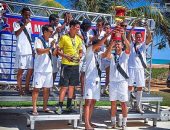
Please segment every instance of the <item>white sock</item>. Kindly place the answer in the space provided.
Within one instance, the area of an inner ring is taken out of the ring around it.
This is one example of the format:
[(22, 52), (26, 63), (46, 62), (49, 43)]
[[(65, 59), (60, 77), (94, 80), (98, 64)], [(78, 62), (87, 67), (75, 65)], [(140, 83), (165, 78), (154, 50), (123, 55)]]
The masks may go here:
[(123, 118), (122, 122), (123, 120), (122, 125), (125, 126), (126, 126), (127, 121), (127, 117), (123, 117)]
[(128, 91), (128, 101), (130, 101), (131, 92), (133, 91)]
[(141, 103), (142, 93), (144, 91), (137, 91), (136, 94), (137, 94), (136, 97), (137, 102), (137, 106), (141, 107)]
[(111, 121), (112, 125), (116, 124), (116, 117), (111, 117)]

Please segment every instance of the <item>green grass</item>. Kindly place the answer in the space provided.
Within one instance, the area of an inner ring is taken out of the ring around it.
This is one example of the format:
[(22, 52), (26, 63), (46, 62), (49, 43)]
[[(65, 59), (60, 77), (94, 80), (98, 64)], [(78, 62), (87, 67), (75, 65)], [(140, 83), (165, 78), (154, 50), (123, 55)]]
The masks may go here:
[(161, 102), (161, 106), (170, 106), (170, 100), (169, 102), (170, 98), (170, 94), (168, 92), (164, 92), (161, 91), (157, 92), (151, 92), (151, 94), (158, 96), (164, 97), (163, 98), (163, 102)]
[[(27, 107), (32, 106), (32, 103), (30, 101), (14, 102), (9, 101), (11, 102), (2, 102), (1, 100), (0, 105), (0, 107), (18, 107), (22, 106), (23, 107)], [(170, 94), (166, 92), (163, 92), (159, 91), (161, 92), (151, 92), (151, 94), (158, 96), (164, 97), (163, 98), (163, 102), (161, 102), (161, 105), (164, 106), (170, 106), (170, 100), (169, 102), (170, 96)], [(98, 101), (96, 104), (96, 106), (109, 106), (111, 105), (110, 101)], [(49, 101), (48, 104), (50, 106), (55, 106), (57, 102), (55, 101)], [(42, 106), (43, 104), (42, 100), (41, 102), (40, 100), (37, 104), (39, 105), (37, 106)], [(66, 102), (64, 102), (64, 105), (66, 105)]]
[(161, 78), (165, 78), (166, 79), (168, 74), (168, 70), (169, 72), (168, 68), (153, 68), (152, 71), (152, 78), (158, 79)]

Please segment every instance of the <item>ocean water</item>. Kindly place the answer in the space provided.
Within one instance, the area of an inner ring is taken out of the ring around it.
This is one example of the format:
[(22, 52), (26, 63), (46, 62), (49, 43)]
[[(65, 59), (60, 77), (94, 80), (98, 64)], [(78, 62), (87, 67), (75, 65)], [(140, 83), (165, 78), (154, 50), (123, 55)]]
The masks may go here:
[(170, 64), (170, 60), (164, 59), (152, 59), (152, 64)]

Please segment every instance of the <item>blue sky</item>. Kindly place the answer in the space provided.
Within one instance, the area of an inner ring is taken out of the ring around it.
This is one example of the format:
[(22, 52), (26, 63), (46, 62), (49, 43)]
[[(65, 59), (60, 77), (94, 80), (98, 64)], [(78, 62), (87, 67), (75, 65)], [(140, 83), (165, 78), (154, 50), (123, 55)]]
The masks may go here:
[[(156, 49), (158, 48), (158, 46), (154, 47), (153, 48), (153, 54), (152, 52), (153, 59), (163, 59), (170, 60), (170, 46), (168, 45), (166, 45), (166, 48), (164, 48), (161, 50)], [(70, 0), (54, 0), (56, 1), (63, 5), (66, 9), (67, 8), (71, 9), (71, 5), (70, 7), (71, 3)], [(134, 7), (149, 5), (149, 3), (144, 0), (141, 0), (140, 4), (139, 2), (134, 2), (131, 8), (136, 8)], [(160, 38), (159, 36), (155, 38), (154, 39), (153, 45), (154, 43), (154, 45), (160, 42)]]

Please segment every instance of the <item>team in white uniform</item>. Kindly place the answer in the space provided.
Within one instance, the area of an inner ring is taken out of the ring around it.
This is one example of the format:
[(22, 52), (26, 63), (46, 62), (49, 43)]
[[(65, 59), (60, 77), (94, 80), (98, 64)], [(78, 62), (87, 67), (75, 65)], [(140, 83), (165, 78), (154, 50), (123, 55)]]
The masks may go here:
[[(138, 32), (136, 32), (135, 37), (135, 41), (131, 43), (131, 55), (130, 55), (128, 67), (129, 67), (129, 75), (130, 75), (128, 83), (129, 85), (129, 99), (130, 101), (130, 97), (134, 83), (137, 88), (137, 92), (135, 92), (135, 96), (136, 98), (137, 104), (136, 108), (137, 112), (141, 113), (145, 113), (144, 112), (141, 107), (142, 89), (145, 85), (145, 76), (144, 71), (147, 66), (146, 65), (146, 50), (148, 46), (152, 39), (151, 33), (148, 27), (146, 27), (146, 31), (147, 35), (145, 43), (144, 41), (143, 43), (144, 39), (142, 39), (142, 33)], [(130, 37), (133, 30), (135, 26), (135, 22), (129, 34), (129, 36), (128, 40), (131, 41)]]
[[(16, 52), (16, 67), (18, 68), (17, 79), (17, 86), (19, 91), (19, 95), (24, 95), (24, 93), (29, 93), (29, 84), (33, 71), (33, 50), (31, 40), (32, 29), (30, 17), (30, 9), (26, 7), (24, 7), (21, 12), (22, 18), (20, 21), (16, 22), (14, 22), (13, 26), (15, 34), (17, 39)], [(28, 69), (26, 77), (26, 81), (25, 90), (22, 90), (22, 76), (24, 69)]]
[(96, 101), (100, 99), (100, 80), (101, 62), (101, 57), (103, 57), (104, 53), (100, 54), (99, 52), (100, 48), (104, 43), (109, 35), (110, 34), (108, 34), (96, 43), (93, 43), (93, 45), (88, 47), (87, 49), (86, 56), (86, 63), (85, 80), (84, 96), (85, 102), (84, 112), (85, 124), (85, 129), (93, 129), (92, 125), (91, 124), (91, 116), (93, 112), (93, 111)]
[(34, 115), (38, 115), (37, 108), (37, 104), (36, 106), (39, 90), (41, 88), (43, 88), (43, 103), (44, 101), (43, 107), (43, 111), (46, 112), (50, 112), (50, 111), (47, 107), (49, 94), (49, 90), (53, 85), (53, 75), (52, 62), (51, 57), (52, 59), (52, 54), (51, 50), (54, 45), (55, 42), (50, 41), (49, 39), (53, 33), (53, 29), (52, 26), (48, 25), (44, 25), (42, 28), (43, 35), (38, 38), (35, 42), (35, 49), (36, 55), (35, 53), (34, 68), (34, 69), (33, 87), (32, 98), (33, 110), (32, 114)]
[[(123, 117), (122, 128), (125, 129), (127, 120), (127, 108), (126, 103), (128, 100), (128, 80), (129, 76), (128, 71), (128, 61), (130, 53), (130, 45), (123, 32), (121, 35), (119, 31), (119, 35), (117, 35), (121, 38), (112, 38), (112, 40), (106, 52), (106, 56), (111, 59), (110, 68), (110, 75), (109, 80), (110, 78), (109, 87), (109, 95), (111, 103), (111, 128), (115, 128), (116, 126), (116, 110), (117, 110), (116, 106), (116, 102), (117, 100), (121, 102), (122, 112)], [(115, 48), (115, 53), (111, 54), (113, 48)], [(123, 48), (125, 45), (125, 49), (123, 52)], [(124, 42), (124, 44), (122, 41), (122, 37)], [(121, 39), (121, 40), (114, 40), (116, 39)]]

